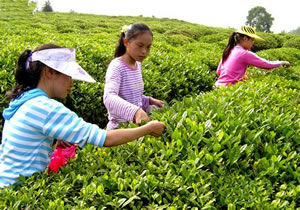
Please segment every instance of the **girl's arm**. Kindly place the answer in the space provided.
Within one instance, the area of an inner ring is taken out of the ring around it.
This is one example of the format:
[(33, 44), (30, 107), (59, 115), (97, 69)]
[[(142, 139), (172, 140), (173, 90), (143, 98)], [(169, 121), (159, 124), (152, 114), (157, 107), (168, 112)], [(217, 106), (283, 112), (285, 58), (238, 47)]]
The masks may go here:
[(154, 105), (160, 108), (162, 108), (164, 104), (164, 101), (150, 97), (149, 99), (149, 103), (150, 105)]
[(104, 91), (104, 96), (103, 98), (104, 104), (111, 115), (120, 117), (128, 121), (133, 121), (135, 113), (136, 113), (139, 108), (139, 107), (133, 104), (132, 104), (125, 100), (120, 97), (119, 96), (119, 90), (121, 82), (121, 75), (119, 69), (116, 67), (110, 66), (107, 71), (105, 84)]
[(77, 144), (81, 148), (88, 144), (92, 144), (97, 146), (102, 147), (106, 138), (107, 131), (100, 129), (97, 125), (86, 122), (75, 113), (60, 103), (56, 102), (56, 103), (51, 104), (52, 106), (41, 104), (41, 110), (44, 110), (40, 114), (42, 119), (44, 119), (40, 126), (44, 135), (50, 137), (61, 140), (66, 141), (73, 144)]
[(150, 105), (150, 97), (148, 96), (142, 95), (142, 109), (145, 111), (147, 111)]
[(146, 121), (146, 122), (150, 121), (150, 119), (145, 111), (141, 108), (139, 108), (135, 114), (133, 121), (135, 123), (139, 125), (141, 125), (142, 121)]
[(164, 123), (157, 121), (151, 121), (145, 125), (137, 128), (121, 129), (111, 130), (107, 132), (106, 139), (104, 143), (104, 146), (109, 147), (127, 143), (134, 140), (138, 138), (149, 134), (156, 137), (162, 135), (163, 131), (164, 131), (165, 127)]
[(99, 128), (97, 125), (86, 122), (81, 118), (78, 117), (76, 113), (73, 112), (58, 102), (55, 107), (51, 107), (47, 110), (43, 110), (41, 114), (41, 118), (44, 118), (44, 122), (41, 125), (42, 131), (45, 135), (56, 139), (60, 139), (77, 145), (82, 148), (87, 144), (91, 144), (95, 145), (99, 147), (106, 146), (114, 146), (126, 143), (133, 140), (138, 138), (149, 134), (153, 136), (160, 136), (163, 132), (165, 128), (164, 123), (157, 121), (152, 121), (143, 126), (137, 128), (123, 129), (107, 131)]
[(147, 112), (150, 112), (151, 112), (151, 108), (150, 111), (149, 111), (149, 107), (152, 105), (154, 105), (158, 107), (158, 108), (162, 108), (163, 104), (164, 106), (164, 101), (157, 99), (147, 96), (144, 96), (143, 94), (142, 99), (142, 109)]
[(104, 103), (109, 113), (114, 116), (117, 116), (124, 119), (128, 121), (133, 121), (135, 114), (140, 107), (137, 106), (128, 102), (120, 97), (114, 93), (107, 94), (109, 95), (104, 96)]
[(282, 65), (284, 63), (281, 61), (269, 61), (260, 57), (254, 53), (249, 51), (247, 51), (244, 57), (244, 61), (245, 61), (247, 65), (251, 65), (259, 68), (266, 69), (270, 69), (278, 67)]

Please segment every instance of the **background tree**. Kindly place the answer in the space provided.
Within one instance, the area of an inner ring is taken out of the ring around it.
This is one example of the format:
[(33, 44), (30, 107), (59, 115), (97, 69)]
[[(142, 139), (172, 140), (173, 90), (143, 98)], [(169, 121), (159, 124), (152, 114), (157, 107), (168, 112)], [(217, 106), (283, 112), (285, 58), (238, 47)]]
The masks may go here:
[(264, 32), (270, 32), (270, 29), (273, 23), (274, 18), (268, 13), (264, 7), (258, 6), (253, 8), (248, 12), (248, 14), (246, 24), (251, 26), (255, 28), (257, 31)]
[(42, 11), (45, 12), (53, 12), (53, 9), (51, 5), (49, 0), (47, 0), (42, 8)]

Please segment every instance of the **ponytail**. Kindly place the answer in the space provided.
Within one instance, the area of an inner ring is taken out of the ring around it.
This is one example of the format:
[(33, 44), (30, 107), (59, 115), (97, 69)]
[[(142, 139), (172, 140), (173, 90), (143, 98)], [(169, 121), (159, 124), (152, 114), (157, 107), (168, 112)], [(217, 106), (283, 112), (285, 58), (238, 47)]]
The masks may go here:
[(123, 31), (121, 32), (119, 41), (115, 51), (114, 58), (119, 57), (125, 54), (126, 52), (126, 47), (124, 44), (124, 38), (127, 38), (128, 40), (135, 39), (137, 36), (142, 34), (148, 31), (153, 38), (153, 34), (150, 28), (146, 25), (142, 23), (135, 23), (130, 25), (126, 29), (126, 31)]
[(246, 37), (251, 38), (248, 36), (237, 32), (233, 32), (230, 37), (227, 45), (223, 53), (222, 58), (222, 63), (224, 63), (230, 54), (231, 50), (239, 43), (242, 38), (246, 36)]
[(223, 64), (228, 57), (230, 53), (233, 48), (237, 43), (236, 44), (236, 39), (235, 37), (237, 33), (238, 32), (233, 32), (230, 37), (227, 45), (223, 53), (222, 60), (222, 62)]
[(32, 52), (31, 50), (24, 50), (19, 57), (15, 73), (15, 80), (17, 84), (12, 90), (7, 91), (6, 95), (8, 99), (14, 99), (21, 95), (23, 92), (36, 88), (40, 80), (42, 70), (46, 67), (46, 65), (39, 61), (37, 61), (31, 62), (31, 55), (36, 51), (45, 50), (43, 49), (62, 48), (58, 46), (53, 44), (46, 44), (39, 47)]
[(125, 54), (126, 50), (126, 46), (124, 44), (125, 33), (123, 32), (122, 31), (119, 39), (118, 44), (115, 51), (114, 58), (119, 57)]

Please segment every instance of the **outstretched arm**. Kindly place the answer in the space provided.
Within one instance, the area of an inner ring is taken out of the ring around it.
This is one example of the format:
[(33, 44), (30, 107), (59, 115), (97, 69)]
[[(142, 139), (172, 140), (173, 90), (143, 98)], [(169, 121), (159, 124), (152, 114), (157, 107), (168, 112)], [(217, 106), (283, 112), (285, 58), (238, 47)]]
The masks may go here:
[(134, 140), (138, 138), (149, 134), (156, 137), (162, 135), (163, 131), (164, 131), (165, 127), (164, 123), (157, 121), (151, 121), (145, 125), (137, 128), (121, 129), (111, 130), (107, 132), (106, 139), (104, 143), (104, 146), (108, 147), (115, 146), (127, 143)]
[(260, 57), (254, 53), (249, 51), (248, 51), (245, 57), (244, 58), (247, 65), (251, 65), (256, 67), (266, 69), (270, 69), (278, 67), (282, 65), (284, 65), (289, 66), (289, 62), (285, 61), (269, 61), (265, 59)]

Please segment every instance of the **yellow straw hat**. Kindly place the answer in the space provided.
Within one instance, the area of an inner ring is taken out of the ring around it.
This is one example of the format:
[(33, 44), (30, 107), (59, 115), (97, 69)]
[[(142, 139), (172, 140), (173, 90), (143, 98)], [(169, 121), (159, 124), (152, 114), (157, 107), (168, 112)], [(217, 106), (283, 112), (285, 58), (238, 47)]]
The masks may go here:
[(255, 40), (259, 41), (263, 41), (265, 39), (263, 39), (257, 35), (256, 36), (256, 32), (254, 28), (250, 26), (242, 26), (241, 29), (236, 31), (237, 32), (241, 34), (243, 34), (255, 39)]

